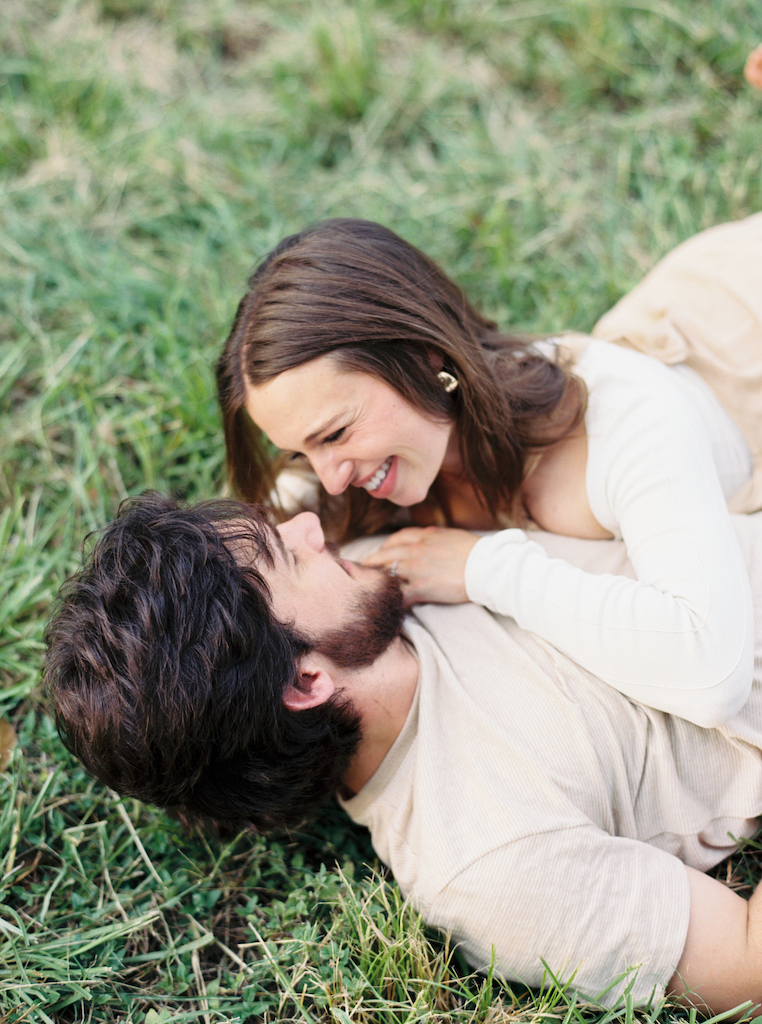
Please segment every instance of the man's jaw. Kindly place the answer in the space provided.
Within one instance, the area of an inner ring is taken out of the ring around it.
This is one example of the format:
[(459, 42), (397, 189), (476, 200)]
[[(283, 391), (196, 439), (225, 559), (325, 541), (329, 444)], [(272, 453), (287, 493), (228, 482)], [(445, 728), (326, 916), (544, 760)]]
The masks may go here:
[[(379, 574), (378, 586), (360, 596), (351, 619), (332, 630), (324, 632), (321, 636), (305, 638), (315, 650), (327, 656), (342, 668), (357, 669), (369, 666), (399, 638), (406, 613), (399, 580), (383, 569)], [(365, 571), (368, 567), (356, 566)]]

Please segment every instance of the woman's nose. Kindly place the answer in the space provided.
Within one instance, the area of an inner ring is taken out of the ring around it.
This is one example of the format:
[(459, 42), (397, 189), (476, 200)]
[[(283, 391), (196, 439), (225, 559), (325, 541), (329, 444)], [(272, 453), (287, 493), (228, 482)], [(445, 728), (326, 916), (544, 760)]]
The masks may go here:
[(330, 455), (313, 467), (327, 492), (332, 495), (338, 495), (344, 492), (351, 482), (353, 471), (353, 464), (351, 460), (337, 458)]

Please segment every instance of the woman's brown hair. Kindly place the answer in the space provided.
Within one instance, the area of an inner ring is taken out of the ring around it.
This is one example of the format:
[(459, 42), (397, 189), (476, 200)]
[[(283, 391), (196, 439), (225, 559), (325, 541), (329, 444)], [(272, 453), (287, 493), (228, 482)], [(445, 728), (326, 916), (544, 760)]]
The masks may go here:
[[(582, 381), (531, 347), (531, 340), (503, 334), (471, 306), (462, 290), (430, 258), (385, 227), (362, 219), (326, 219), (284, 240), (270, 252), (251, 277), (217, 366), (218, 397), (221, 407), (230, 480), (235, 492), (249, 502), (272, 503), (273, 483), (282, 464), (245, 410), (246, 379), (254, 386), (317, 357), (331, 353), (341, 367), (372, 374), (396, 389), (405, 399), (431, 417), (455, 420), (464, 470), (484, 506), (491, 512), (512, 509), (529, 454), (568, 435), (583, 418), (586, 394)], [(318, 511), (327, 516), (331, 534), (340, 541), (381, 529), (399, 510), (394, 504), (373, 498), (361, 488), (350, 488), (336, 500), (321, 490)], [(460, 386), (449, 395), (435, 375), (442, 367), (456, 377)]]

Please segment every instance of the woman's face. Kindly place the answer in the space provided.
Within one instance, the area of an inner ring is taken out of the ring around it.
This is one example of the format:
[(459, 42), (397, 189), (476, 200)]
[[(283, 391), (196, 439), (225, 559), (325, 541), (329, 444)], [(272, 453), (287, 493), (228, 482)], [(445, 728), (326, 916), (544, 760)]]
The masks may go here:
[(406, 401), (398, 392), (375, 376), (343, 367), (330, 354), (321, 356), (255, 386), (247, 384), (246, 409), (254, 422), (280, 450), (306, 455), (328, 493), (338, 495), (350, 486), (363, 487), (375, 498), (384, 498), (404, 507), (423, 501), (441, 468), (456, 470), (460, 463), (453, 422), (433, 419)]

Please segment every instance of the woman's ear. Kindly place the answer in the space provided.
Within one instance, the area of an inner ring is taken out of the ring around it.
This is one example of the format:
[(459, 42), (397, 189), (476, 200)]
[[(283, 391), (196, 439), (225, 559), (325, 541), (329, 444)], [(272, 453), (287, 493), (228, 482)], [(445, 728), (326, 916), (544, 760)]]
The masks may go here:
[(298, 688), (293, 685), (289, 687), (284, 695), (283, 700), (286, 707), (293, 711), (299, 711), (314, 707), (320, 706), (331, 698), (336, 691), (336, 685), (323, 664), (317, 663), (322, 660), (308, 655), (300, 660), (299, 667), (300, 679)]

